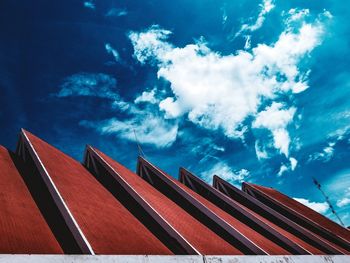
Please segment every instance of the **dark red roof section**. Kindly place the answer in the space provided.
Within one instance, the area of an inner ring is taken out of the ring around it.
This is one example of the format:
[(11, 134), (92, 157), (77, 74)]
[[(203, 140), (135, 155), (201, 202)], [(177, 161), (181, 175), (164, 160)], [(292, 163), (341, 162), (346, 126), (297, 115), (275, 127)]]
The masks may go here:
[(267, 237), (270, 237), (272, 241), (282, 246), (283, 245), (289, 251), (294, 254), (327, 254), (314, 247), (265, 218), (255, 212), (244, 205), (226, 196), (182, 167), (179, 172), (179, 180), (190, 188), (215, 204), (225, 211), (233, 216), (235, 216), (241, 221), (250, 226)]
[[(161, 191), (172, 191), (176, 190), (179, 195), (187, 195), (188, 200), (194, 204), (193, 208), (189, 208), (188, 212), (195, 216), (198, 214), (198, 210), (202, 210), (201, 212), (207, 213), (208, 217), (213, 217), (215, 221), (214, 228), (216, 223), (222, 225), (222, 222), (230, 227), (235, 238), (241, 238), (247, 241), (248, 248), (252, 248), (253, 245), (267, 254), (290, 254), (290, 252), (270, 240), (234, 217), (221, 209), (189, 188), (179, 182), (144, 159), (138, 159), (143, 163), (147, 164), (151, 169), (159, 171), (154, 174), (154, 177), (165, 181), (170, 189), (166, 190), (165, 187), (160, 184), (152, 184)], [(209, 224), (205, 219), (201, 219), (203, 224)], [(183, 207), (187, 207), (185, 203), (182, 203)], [(209, 209), (209, 213), (204, 210)]]
[(306, 206), (287, 196), (274, 189), (249, 183), (243, 183), (243, 190), (279, 212), (296, 222), (335, 244), (350, 252), (350, 231), (327, 218)]
[(60, 246), (40, 212), (27, 187), (23, 179), (17, 169), (15, 163), (20, 162), (12, 153), (2, 146), (0, 146), (0, 204), (1, 208), (0, 219), (0, 253), (10, 254), (12, 253), (35, 254), (62, 254), (63, 252)]
[(284, 255), (316, 254), (323, 255), (350, 254), (350, 230), (343, 227), (274, 189), (253, 184), (243, 183), (242, 191), (214, 174), (212, 186), (181, 167), (178, 181), (142, 157), (138, 158), (137, 172), (134, 173), (116, 161), (91, 146), (86, 147), (83, 165), (27, 131), (21, 130), (15, 154), (0, 145), (0, 253), (27, 254), (96, 254), (137, 255)]
[(213, 183), (214, 187), (233, 200), (242, 206), (243, 206), (250, 210), (254, 215), (273, 227), (281, 233), (289, 238), (309, 251), (313, 254), (340, 254), (347, 253), (347, 251), (340, 248), (319, 236), (315, 234), (295, 223), (283, 215), (272, 209), (253, 197), (242, 191), (216, 175), (213, 178)]
[(28, 132), (24, 132), (34, 149), (37, 155), (67, 206), (87, 240), (96, 254), (172, 254), (172, 252), (163, 244), (142, 224), (91, 175), (81, 164), (35, 136)]
[(204, 254), (220, 255), (221, 254), (241, 254), (243, 253), (227, 242), (193, 217), (166, 196), (157, 190), (145, 181), (135, 174), (97, 149), (93, 149), (99, 156), (101, 160), (110, 166), (114, 170), (114, 175), (120, 177), (150, 205), (154, 210), (186, 239), (199, 253)]

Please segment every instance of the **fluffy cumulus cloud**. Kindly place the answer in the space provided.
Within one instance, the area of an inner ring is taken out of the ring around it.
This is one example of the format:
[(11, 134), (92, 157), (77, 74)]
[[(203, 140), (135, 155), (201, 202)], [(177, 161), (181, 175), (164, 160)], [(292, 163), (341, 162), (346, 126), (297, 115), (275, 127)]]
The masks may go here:
[(217, 175), (223, 179), (237, 185), (241, 183), (247, 179), (249, 177), (250, 173), (247, 169), (238, 169), (236, 170), (231, 167), (225, 162), (219, 162), (214, 165), (208, 170), (201, 173), (202, 178), (204, 178), (208, 183), (212, 183), (211, 182), (213, 175)]
[[(176, 47), (168, 41), (170, 31), (154, 26), (143, 32), (130, 32), (129, 37), (134, 47), (134, 57), (142, 64), (150, 63), (158, 68), (158, 78), (162, 78), (170, 83), (172, 95), (164, 98), (159, 102), (159, 107), (168, 119), (176, 119), (184, 117), (195, 124), (210, 130), (220, 130), (229, 138), (243, 138), (246, 131), (253, 125), (245, 122), (252, 116), (256, 118), (253, 127), (268, 129), (273, 135), (275, 148), (288, 157), (290, 141), (287, 127), (293, 119), (297, 108), (281, 103), (281, 97), (302, 92), (308, 88), (307, 79), (308, 72), (301, 71), (298, 66), (302, 59), (321, 43), (323, 32), (323, 24), (317, 19), (311, 23), (302, 22), (297, 28), (286, 22), (286, 29), (280, 35), (276, 42), (269, 44), (259, 44), (250, 51), (239, 50), (230, 55), (223, 55), (210, 49), (206, 43), (202, 41), (182, 47)], [(261, 110), (261, 107), (270, 100), (270, 106)]]
[(321, 213), (325, 213), (327, 212), (329, 208), (327, 203), (325, 202), (313, 202), (309, 200), (302, 198), (292, 198), (295, 200), (312, 209), (316, 211), (317, 212)]
[(284, 105), (282, 103), (278, 103), (274, 102), (273, 104), (257, 114), (256, 118), (252, 125), (253, 128), (265, 128), (271, 131), (274, 141), (274, 145), (276, 149), (277, 149), (287, 157), (289, 153), (290, 138), (288, 133), (287, 126), (292, 122), (294, 115), (296, 111), (296, 108), (292, 107), (288, 109), (284, 109)]
[(153, 89), (149, 91), (143, 91), (141, 95), (137, 96), (135, 100), (133, 101), (137, 104), (142, 103), (149, 103), (154, 104), (158, 102), (158, 99), (156, 97), (156, 89)]

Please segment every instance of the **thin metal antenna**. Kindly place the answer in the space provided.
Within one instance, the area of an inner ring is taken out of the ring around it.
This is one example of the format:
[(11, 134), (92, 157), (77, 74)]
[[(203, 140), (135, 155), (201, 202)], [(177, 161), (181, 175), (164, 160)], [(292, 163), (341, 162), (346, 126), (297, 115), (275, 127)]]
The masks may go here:
[(337, 218), (342, 226), (345, 227), (345, 226), (339, 215), (337, 214), (329, 198), (323, 190), (322, 191), (321, 184), (315, 179), (317, 178), (312, 177), (313, 182), (316, 186), (320, 192), (321, 192), (327, 203), (331, 211)]
[(142, 149), (138, 139), (136, 133), (135, 129), (133, 127), (134, 137), (135, 135), (135, 140), (137, 144), (139, 156), (146, 157)]

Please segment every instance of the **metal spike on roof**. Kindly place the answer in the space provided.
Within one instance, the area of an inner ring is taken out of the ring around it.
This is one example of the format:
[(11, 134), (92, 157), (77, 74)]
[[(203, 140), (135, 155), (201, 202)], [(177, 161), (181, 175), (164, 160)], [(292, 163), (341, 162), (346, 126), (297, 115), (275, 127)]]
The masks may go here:
[(139, 156), (141, 156), (145, 158), (146, 158), (146, 156), (143, 151), (140, 144), (138, 139), (137, 136), (136, 131), (133, 127), (134, 137), (135, 135), (135, 140), (137, 144)]

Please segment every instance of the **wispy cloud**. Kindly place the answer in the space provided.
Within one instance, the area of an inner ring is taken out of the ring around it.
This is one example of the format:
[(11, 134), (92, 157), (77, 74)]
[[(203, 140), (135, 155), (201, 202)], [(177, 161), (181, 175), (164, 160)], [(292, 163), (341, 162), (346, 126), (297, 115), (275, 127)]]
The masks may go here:
[(350, 197), (345, 197), (337, 201), (337, 203), (336, 203), (338, 207), (342, 207), (346, 206), (350, 204)]
[(127, 9), (123, 8), (124, 9), (118, 8), (113, 8), (109, 10), (108, 11), (105, 15), (107, 17), (117, 17), (126, 16), (128, 13)]
[(346, 206), (350, 205), (350, 188), (347, 188), (343, 193), (343, 197), (338, 200), (337, 199), (336, 205), (341, 208)]
[(105, 98), (115, 100), (119, 99), (119, 95), (116, 91), (117, 80), (111, 76), (106, 74), (100, 73), (87, 73), (83, 72), (81, 73), (74, 74), (63, 79), (59, 92), (57, 94), (53, 94), (53, 96), (61, 97), (86, 96)]
[(308, 162), (316, 161), (329, 162), (332, 158), (334, 154), (334, 150), (335, 142), (329, 142), (327, 146), (323, 148), (324, 149), (320, 152), (316, 152), (310, 155), (309, 154)]
[(281, 165), (278, 173), (277, 174), (278, 176), (282, 176), (284, 174), (288, 172), (294, 171), (296, 169), (298, 162), (295, 158), (291, 157), (289, 158), (289, 162), (283, 163)]
[(263, 24), (265, 20), (266, 15), (270, 12), (272, 11), (275, 6), (274, 1), (272, 0), (263, 0), (261, 4), (259, 5), (260, 9), (260, 11), (254, 23), (247, 23), (242, 25), (240, 30), (236, 33), (235, 37), (247, 32), (252, 32), (257, 30), (262, 27)]
[(202, 178), (203, 178), (209, 183), (211, 183), (213, 175), (217, 175), (221, 177), (221, 178), (230, 182), (236, 185), (238, 185), (249, 178), (250, 174), (250, 172), (246, 169), (234, 169), (231, 167), (225, 162), (221, 161), (212, 166), (210, 169), (205, 171), (201, 173)]
[(329, 208), (326, 202), (313, 202), (307, 199), (301, 198), (292, 198), (295, 200), (316, 211), (316, 212), (321, 213), (323, 214), (327, 212)]
[(90, 0), (88, 1), (86, 1), (82, 4), (84, 4), (84, 7), (91, 9), (95, 9), (96, 7), (94, 1)]
[(112, 47), (111, 44), (107, 43), (105, 44), (105, 48), (107, 52), (108, 53), (112, 55), (113, 55), (114, 58), (116, 62), (119, 62), (121, 59), (119, 54), (117, 50)]
[[(79, 124), (84, 127), (94, 129), (102, 134), (106, 134), (115, 135), (120, 138), (126, 139), (131, 141), (135, 141), (135, 130), (139, 143), (151, 144), (157, 147), (164, 148), (172, 145), (177, 138), (178, 126), (177, 121), (164, 119), (161, 114), (157, 114), (157, 109), (145, 108), (142, 110), (132, 103), (127, 102), (121, 98), (116, 88), (117, 83), (116, 79), (107, 74), (97, 73), (78, 73), (64, 79), (61, 85), (58, 93), (51, 95), (59, 98), (74, 97), (95, 97), (108, 99), (110, 102), (109, 106), (111, 112), (122, 112), (126, 115), (122, 119), (116, 117), (104, 120), (91, 121), (89, 120), (82, 120)], [(152, 93), (150, 94), (144, 94), (137, 98), (138, 102), (145, 101), (150, 102)]]
[(173, 122), (173, 123), (166, 122), (163, 118), (150, 113), (133, 114), (132, 117), (121, 120), (117, 118), (113, 118), (102, 121), (81, 121), (80, 124), (85, 127), (92, 128), (103, 134), (115, 135), (120, 138), (132, 141), (137, 141), (143, 144), (151, 144), (157, 147), (162, 148), (171, 146), (175, 141), (177, 136), (178, 128), (177, 124)]

